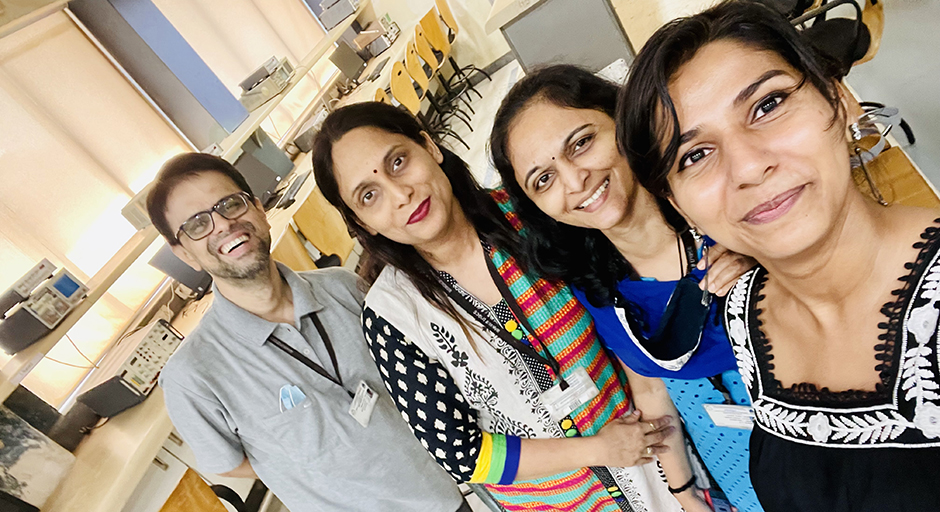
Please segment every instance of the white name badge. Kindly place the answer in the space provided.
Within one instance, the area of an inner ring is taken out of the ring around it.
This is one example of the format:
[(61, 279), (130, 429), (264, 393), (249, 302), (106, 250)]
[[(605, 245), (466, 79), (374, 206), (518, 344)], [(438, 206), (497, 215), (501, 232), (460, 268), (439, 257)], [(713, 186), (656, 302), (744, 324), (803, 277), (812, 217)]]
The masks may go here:
[(596, 385), (589, 375), (584, 367), (579, 367), (565, 379), (569, 386), (566, 390), (562, 390), (560, 384), (556, 384), (541, 395), (541, 399), (555, 421), (560, 421), (577, 408), (590, 401), (598, 395), (599, 391)]
[(751, 430), (754, 422), (754, 415), (753, 408), (749, 406), (726, 404), (703, 404), (704, 409), (709, 415), (713, 423), (717, 426), (722, 427)]
[(359, 423), (364, 427), (367, 427), (379, 395), (369, 387), (364, 381), (360, 381), (350, 407), (349, 414)]

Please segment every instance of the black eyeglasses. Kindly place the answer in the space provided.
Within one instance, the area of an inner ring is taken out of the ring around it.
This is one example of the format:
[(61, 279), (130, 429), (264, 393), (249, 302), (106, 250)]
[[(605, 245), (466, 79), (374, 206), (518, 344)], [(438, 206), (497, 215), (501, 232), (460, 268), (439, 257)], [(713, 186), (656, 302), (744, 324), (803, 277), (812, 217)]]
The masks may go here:
[(192, 216), (181, 225), (176, 234), (177, 242), (179, 242), (180, 233), (184, 233), (193, 241), (201, 240), (209, 235), (215, 228), (212, 212), (216, 212), (227, 220), (234, 220), (247, 212), (250, 204), (250, 195), (243, 191), (223, 198), (211, 208), (197, 213)]

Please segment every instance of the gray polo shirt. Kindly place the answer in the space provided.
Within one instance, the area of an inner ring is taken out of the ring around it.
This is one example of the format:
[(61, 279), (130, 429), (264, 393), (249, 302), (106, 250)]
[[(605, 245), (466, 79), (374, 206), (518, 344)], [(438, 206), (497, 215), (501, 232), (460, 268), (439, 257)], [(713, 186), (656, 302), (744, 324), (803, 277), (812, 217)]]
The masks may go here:
[[(435, 462), (414, 437), (391, 400), (364, 341), (360, 319), (362, 298), (355, 275), (341, 268), (295, 273), (279, 263), (278, 268), (292, 290), (297, 329), (290, 325), (270, 323), (233, 304), (214, 289), (214, 302), (199, 324), (168, 362), (160, 379), (171, 420), (195, 453), (200, 469), (213, 473), (231, 472), (247, 456), (257, 475), (292, 512), (324, 511), (454, 512), (463, 502), (454, 482)], [(362, 379), (381, 396), (365, 429), (348, 412), (351, 400), (347, 392), (267, 341), (271, 333), (332, 373), (333, 369), (324, 344), (308, 315), (316, 312), (332, 342), (344, 388), (354, 392)], [(283, 385), (296, 385), (307, 398), (300, 404), (281, 413), (278, 393)]]

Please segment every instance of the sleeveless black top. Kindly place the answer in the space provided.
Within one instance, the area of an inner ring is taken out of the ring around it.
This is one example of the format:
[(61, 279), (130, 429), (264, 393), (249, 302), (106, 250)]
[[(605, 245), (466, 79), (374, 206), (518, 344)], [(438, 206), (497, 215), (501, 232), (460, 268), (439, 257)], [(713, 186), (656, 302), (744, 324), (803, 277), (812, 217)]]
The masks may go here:
[(806, 383), (784, 388), (774, 376), (770, 341), (762, 334), (759, 304), (763, 297), (760, 293), (768, 273), (759, 266), (742, 276), (729, 295), (725, 305), (724, 319), (743, 380), (751, 395), (757, 425), (750, 438), (752, 484), (766, 512), (788, 511), (852, 512), (869, 511), (940, 511), (940, 368), (938, 364), (938, 324), (940, 297), (940, 228), (926, 228), (915, 248), (920, 250), (916, 261), (904, 265), (909, 273), (899, 279), (904, 285), (893, 293), (896, 298), (881, 309), (886, 318), (879, 326), (882, 331), (875, 345), (880, 380), (875, 391), (853, 391), (835, 392)]

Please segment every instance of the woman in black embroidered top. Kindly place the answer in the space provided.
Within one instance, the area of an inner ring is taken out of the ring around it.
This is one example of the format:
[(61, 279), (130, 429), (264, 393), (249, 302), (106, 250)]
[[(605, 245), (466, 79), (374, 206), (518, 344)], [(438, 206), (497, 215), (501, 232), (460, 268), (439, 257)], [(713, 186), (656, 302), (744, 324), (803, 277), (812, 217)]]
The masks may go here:
[(725, 319), (741, 372), (752, 396), (757, 424), (751, 436), (751, 477), (758, 496), (766, 511), (940, 511), (940, 373), (937, 356), (937, 327), (940, 277), (938, 211), (895, 205), (885, 208), (863, 195), (852, 181), (849, 142), (858, 128), (847, 114), (845, 91), (829, 77), (826, 61), (811, 51), (785, 19), (756, 3), (730, 2), (665, 26), (649, 40), (635, 62), (618, 111), (618, 141), (643, 184), (670, 199), (692, 224), (732, 251), (753, 256), (761, 265), (741, 278), (726, 302)]

